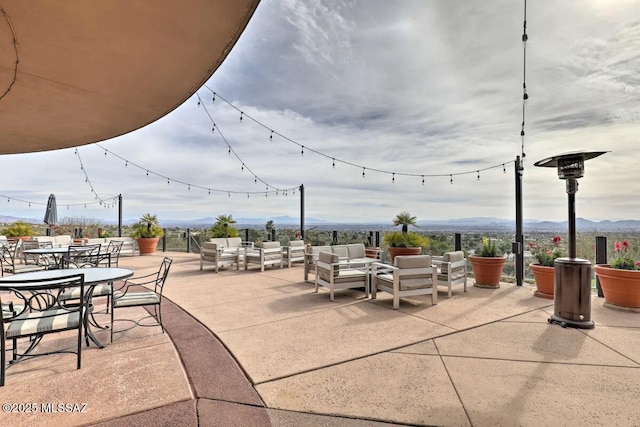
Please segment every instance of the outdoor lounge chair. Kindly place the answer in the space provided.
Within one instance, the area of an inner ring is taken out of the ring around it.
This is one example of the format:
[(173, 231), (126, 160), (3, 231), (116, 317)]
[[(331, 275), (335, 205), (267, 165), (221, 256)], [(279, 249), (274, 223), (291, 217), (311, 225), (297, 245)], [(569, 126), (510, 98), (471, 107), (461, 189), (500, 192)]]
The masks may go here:
[(245, 258), (245, 270), (247, 269), (249, 263), (255, 263), (260, 264), (261, 271), (264, 272), (265, 266), (274, 266), (278, 265), (283, 269), (283, 257), (282, 248), (279, 242), (263, 242), (261, 248), (246, 249)]
[(200, 260), (200, 270), (203, 270), (204, 264), (206, 262), (210, 262), (214, 264), (215, 272), (217, 273), (220, 267), (230, 266), (236, 264), (236, 270), (239, 270), (240, 258), (240, 251), (244, 252), (244, 249), (236, 248), (232, 249), (226, 248), (218, 242), (204, 242), (201, 247)]
[(403, 297), (419, 295), (431, 295), (433, 305), (437, 304), (437, 269), (431, 263), (431, 255), (414, 255), (412, 256), (396, 256), (394, 262), (393, 266), (380, 263), (374, 264), (374, 271), (372, 281), (372, 299), (376, 299), (377, 290), (385, 291), (393, 295), (393, 309), (399, 309), (399, 299)]
[(324, 286), (330, 290), (330, 299), (334, 302), (334, 291), (340, 289), (365, 288), (365, 296), (368, 296), (369, 292), (368, 272), (362, 269), (350, 268), (348, 261), (341, 261), (338, 254), (321, 251), (318, 256), (315, 267), (315, 291), (317, 294), (319, 286)]
[(284, 252), (284, 257), (286, 261), (289, 268), (291, 268), (293, 262), (305, 262), (306, 248), (304, 240), (292, 240), (294, 241), (289, 241), (285, 251)]
[(467, 261), (464, 256), (464, 252), (460, 251), (453, 252), (448, 252), (443, 255), (443, 257), (434, 257), (431, 262), (438, 268), (437, 277), (438, 285), (448, 286), (448, 297), (452, 297), (452, 286), (462, 284), (464, 285), (464, 292), (467, 292)]

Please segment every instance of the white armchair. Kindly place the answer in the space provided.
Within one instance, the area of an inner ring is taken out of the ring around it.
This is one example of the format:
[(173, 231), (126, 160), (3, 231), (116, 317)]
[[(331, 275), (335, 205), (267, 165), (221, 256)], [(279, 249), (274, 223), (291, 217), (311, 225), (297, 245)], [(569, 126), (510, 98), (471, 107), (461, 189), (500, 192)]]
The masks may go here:
[(291, 268), (293, 262), (305, 262), (305, 257), (306, 251), (305, 242), (302, 240), (295, 240), (290, 242), (289, 240), (288, 245), (283, 253), (285, 259), (287, 263), (289, 268)]
[(437, 270), (431, 263), (431, 255), (415, 255), (413, 256), (396, 256), (394, 262), (393, 266), (380, 263), (375, 263), (373, 272), (372, 283), (372, 299), (376, 299), (377, 291), (379, 290), (387, 292), (393, 295), (393, 309), (399, 309), (399, 299), (403, 297), (419, 295), (431, 295), (432, 305), (437, 304)]
[(330, 299), (334, 302), (334, 291), (339, 289), (364, 288), (366, 298), (369, 294), (369, 289), (368, 270), (349, 268), (349, 261), (341, 261), (338, 254), (326, 252), (320, 252), (315, 266), (315, 291), (317, 294), (319, 286), (324, 286), (330, 290)]
[(270, 265), (274, 266), (279, 264), (281, 269), (283, 266), (283, 258), (282, 247), (279, 242), (263, 242), (261, 248), (246, 249), (246, 252), (244, 256), (245, 270), (248, 269), (248, 263), (255, 263), (260, 264), (262, 273), (266, 266)]
[(240, 256), (240, 250), (236, 248), (235, 250), (224, 249), (222, 246), (214, 242), (206, 242), (202, 244), (200, 258), (200, 270), (203, 270), (204, 262), (210, 262), (214, 264), (216, 274), (218, 272), (220, 267), (230, 266), (234, 264), (236, 265), (236, 270), (239, 270)]
[(448, 252), (443, 255), (443, 257), (435, 257), (432, 261), (435, 266), (438, 267), (437, 279), (438, 285), (448, 286), (448, 297), (452, 297), (452, 286), (462, 284), (464, 285), (464, 292), (467, 292), (467, 261), (464, 256), (464, 252), (460, 251), (456, 251), (454, 252)]

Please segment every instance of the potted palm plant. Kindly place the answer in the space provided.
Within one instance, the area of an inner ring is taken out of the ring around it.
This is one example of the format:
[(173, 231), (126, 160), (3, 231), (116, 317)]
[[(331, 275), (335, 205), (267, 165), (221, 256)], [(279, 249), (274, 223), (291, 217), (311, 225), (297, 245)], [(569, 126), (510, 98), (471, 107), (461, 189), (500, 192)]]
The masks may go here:
[(626, 240), (622, 242), (615, 242), (614, 249), (617, 254), (616, 258), (610, 265), (604, 264), (596, 264), (594, 273), (598, 276), (605, 300), (605, 306), (609, 308), (620, 308), (635, 311), (640, 311), (640, 262), (636, 263), (628, 253), (629, 244)]
[(401, 225), (403, 230), (386, 233), (383, 238), (382, 244), (386, 246), (392, 263), (397, 255), (418, 255), (422, 252), (422, 248), (427, 246), (428, 242), (427, 238), (416, 233), (408, 231), (408, 226), (411, 225), (417, 228), (416, 217), (403, 210), (393, 220), (393, 226)]
[(6, 236), (10, 240), (29, 240), (34, 233), (32, 226), (28, 223), (24, 221), (15, 221), (2, 231), (2, 234)]
[(139, 221), (132, 226), (132, 231), (130, 236), (137, 239), (140, 255), (146, 255), (155, 253), (159, 239), (164, 234), (163, 230), (160, 226), (156, 215), (152, 215), (148, 213), (141, 217)]
[(223, 214), (216, 217), (216, 222), (209, 230), (209, 236), (215, 238), (221, 238), (238, 237), (239, 233), (237, 229), (231, 225), (238, 222), (229, 215)]
[(556, 258), (563, 256), (560, 246), (561, 236), (554, 236), (552, 240), (552, 247), (550, 248), (536, 244), (533, 242), (529, 242), (530, 251), (538, 262), (530, 264), (529, 267), (533, 274), (537, 290), (533, 293), (536, 296), (549, 299), (554, 299), (555, 273), (554, 263)]
[(478, 255), (469, 255), (468, 258), (471, 264), (475, 281), (474, 286), (482, 288), (486, 288), (495, 289), (500, 287), (500, 281), (503, 267), (506, 262), (506, 258), (498, 255), (498, 253), (495, 242), (485, 237), (483, 239), (483, 245)]

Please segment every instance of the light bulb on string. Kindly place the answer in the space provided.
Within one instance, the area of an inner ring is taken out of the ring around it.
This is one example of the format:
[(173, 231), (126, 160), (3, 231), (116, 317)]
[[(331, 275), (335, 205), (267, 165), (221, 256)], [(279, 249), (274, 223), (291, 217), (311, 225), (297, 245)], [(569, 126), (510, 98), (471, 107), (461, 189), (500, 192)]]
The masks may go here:
[(424, 175), (421, 175), (422, 181), (422, 185), (424, 185), (425, 184)]
[(395, 173), (392, 173), (392, 183), (395, 183)]
[(363, 166), (363, 170), (362, 174), (363, 180), (365, 177), (365, 169)]
[(247, 198), (250, 198), (248, 191), (247, 193)]
[(197, 105), (199, 108), (201, 106), (201, 102), (202, 101), (198, 100)]
[(480, 175), (478, 170), (477, 172), (477, 179), (479, 182), (480, 179)]
[(170, 184), (170, 180), (168, 177), (167, 182), (168, 186)]
[(104, 155), (107, 156), (107, 152), (105, 149)]
[(335, 158), (333, 158), (332, 161), (332, 166), (335, 170)]
[(271, 130), (270, 137), (271, 142), (273, 139), (273, 130)]
[(244, 172), (244, 162), (241, 167), (241, 171)]
[(190, 191), (191, 187), (189, 183), (188, 187), (188, 191)]
[(243, 119), (243, 112), (241, 112), (240, 119), (241, 122)]
[(216, 95), (214, 91), (212, 98), (212, 102), (215, 102), (216, 98)]
[(453, 179), (451, 174), (450, 177), (450, 184), (453, 184)]
[(230, 198), (230, 192), (228, 192), (228, 198)]
[(208, 195), (211, 195), (211, 189), (208, 189)]
[(265, 192), (265, 198), (269, 197), (268, 196), (268, 192)]
[(506, 173), (506, 169), (505, 164), (501, 165), (503, 166), (503, 173)]
[(146, 172), (146, 176), (149, 176), (149, 172), (148, 169)]
[(212, 128), (212, 133), (215, 133), (215, 124)]
[(231, 149), (229, 146), (228, 150), (228, 154), (231, 155)]
[(302, 146), (301, 149), (301, 156), (304, 156), (304, 146)]
[(254, 176), (254, 183), (257, 184), (257, 176)]
[(31, 202), (29, 202), (29, 207), (31, 207)]
[(125, 168), (128, 167), (128, 161), (126, 161), (125, 164)]

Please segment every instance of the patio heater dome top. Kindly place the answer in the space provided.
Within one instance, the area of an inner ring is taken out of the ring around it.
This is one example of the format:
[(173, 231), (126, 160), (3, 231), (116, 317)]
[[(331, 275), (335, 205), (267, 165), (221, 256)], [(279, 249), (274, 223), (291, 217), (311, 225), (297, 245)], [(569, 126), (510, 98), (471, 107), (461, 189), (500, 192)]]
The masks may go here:
[(543, 167), (556, 167), (560, 179), (568, 180), (572, 180), (583, 177), (584, 173), (584, 161), (592, 159), (606, 153), (608, 151), (577, 151), (560, 154), (552, 157), (543, 159), (534, 163), (534, 166)]
[(609, 151), (576, 151), (564, 153), (554, 156), (540, 160), (534, 163), (534, 166), (543, 167), (557, 167), (559, 162), (563, 160), (568, 160), (578, 158), (580, 158), (584, 161), (592, 159), (597, 157), (608, 152)]
[(194, 94), (211, 76), (227, 56), (245, 28), (258, 5), (260, 0), (156, 0), (152, 1), (120, 0), (66, 1), (37, 0), (1, 0), (0, 5), (0, 155), (53, 150), (98, 142), (131, 132), (157, 120), (172, 111)]

